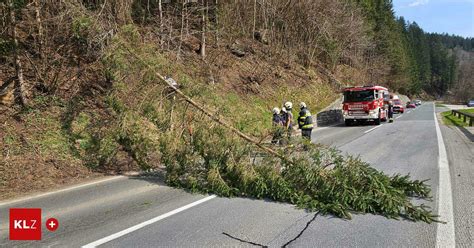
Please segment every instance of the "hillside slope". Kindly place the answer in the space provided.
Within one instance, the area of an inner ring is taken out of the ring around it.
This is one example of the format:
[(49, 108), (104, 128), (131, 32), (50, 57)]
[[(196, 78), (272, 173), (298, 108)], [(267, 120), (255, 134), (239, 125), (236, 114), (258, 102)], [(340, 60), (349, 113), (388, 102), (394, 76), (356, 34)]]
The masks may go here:
[[(458, 63), (459, 70), (458, 71), (457, 80), (452, 87), (451, 90), (452, 95), (447, 99), (456, 102), (460, 102), (463, 104), (469, 99), (473, 99), (474, 97), (474, 80), (474, 51), (466, 51), (459, 48), (454, 49)], [(470, 89), (472, 90), (465, 90)]]
[[(119, 173), (160, 167), (160, 153), (156, 150), (165, 131), (171, 135), (183, 135), (183, 131), (192, 129), (194, 119), (203, 119), (179, 99), (172, 100), (169, 89), (162, 85), (140, 61), (133, 59), (136, 55), (156, 68), (157, 72), (174, 78), (186, 93), (241, 130), (259, 139), (267, 137), (271, 121), (271, 109), (288, 101), (305, 101), (315, 111), (324, 107), (337, 97), (336, 87), (315, 68), (305, 67), (293, 60), (281, 56), (268, 54), (274, 50), (268, 45), (250, 38), (229, 39), (221, 38), (218, 46), (209, 44), (205, 61), (199, 54), (200, 40), (190, 34), (182, 43), (179, 52), (161, 48), (159, 36), (154, 35), (147, 25), (125, 25), (117, 30), (113, 38), (98, 52), (89, 44), (79, 43), (73, 32), (83, 32), (93, 41), (92, 31), (74, 30), (78, 21), (88, 23), (90, 17), (78, 12), (83, 8), (75, 6), (65, 6), (66, 10), (78, 14), (70, 19), (72, 30), (64, 29), (57, 41), (47, 38), (47, 45), (42, 48), (45, 58), (40, 58), (37, 53), (28, 54), (38, 48), (35, 43), (22, 43), (21, 47), (28, 53), (21, 58), (23, 74), (30, 89), (27, 106), (22, 108), (5, 98), (5, 104), (1, 105), (1, 162), (0, 194), (2, 198), (53, 187), (95, 176), (99, 173)], [(15, 61), (11, 50), (1, 57), (9, 63), (2, 64), (1, 80), (5, 83), (5, 92), (14, 92)], [(28, 25), (25, 19), (25, 24), (18, 23), (18, 40), (26, 42)], [(30, 5), (17, 14), (27, 16), (35, 10)], [(40, 64), (41, 59), (53, 64)], [(44, 32), (54, 32), (54, 27)]]

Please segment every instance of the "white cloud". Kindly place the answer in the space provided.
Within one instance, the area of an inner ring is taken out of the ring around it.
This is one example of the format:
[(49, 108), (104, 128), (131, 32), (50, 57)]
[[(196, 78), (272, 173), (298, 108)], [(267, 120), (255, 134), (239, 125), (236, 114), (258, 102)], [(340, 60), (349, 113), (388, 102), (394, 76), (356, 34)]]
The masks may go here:
[(424, 5), (429, 3), (429, 0), (416, 0), (411, 3), (407, 5), (410, 7), (414, 7)]

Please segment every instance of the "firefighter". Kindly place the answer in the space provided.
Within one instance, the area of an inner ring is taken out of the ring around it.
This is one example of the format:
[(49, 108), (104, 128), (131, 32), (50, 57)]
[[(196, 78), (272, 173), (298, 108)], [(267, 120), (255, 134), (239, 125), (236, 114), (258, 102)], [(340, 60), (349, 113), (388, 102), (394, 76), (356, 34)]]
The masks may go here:
[(283, 115), (282, 113), (283, 119), (283, 125), (287, 134), (287, 136), (288, 142), (291, 138), (293, 127), (293, 119), (292, 108), (292, 104), (291, 102), (287, 102), (283, 105), (285, 106), (282, 108)]
[(283, 131), (283, 123), (280, 109), (276, 107), (272, 109), (273, 116), (272, 120), (273, 132), (273, 137), (271, 143), (274, 144), (281, 144), (281, 140)]
[(390, 123), (394, 122), (393, 121), (393, 103), (391, 99), (388, 103), (388, 118)]
[(301, 128), (302, 132), (302, 138), (307, 139), (311, 140), (311, 135), (313, 127), (313, 123), (311, 114), (306, 105), (303, 101), (300, 104), (300, 110), (298, 120), (298, 125), (300, 130)]

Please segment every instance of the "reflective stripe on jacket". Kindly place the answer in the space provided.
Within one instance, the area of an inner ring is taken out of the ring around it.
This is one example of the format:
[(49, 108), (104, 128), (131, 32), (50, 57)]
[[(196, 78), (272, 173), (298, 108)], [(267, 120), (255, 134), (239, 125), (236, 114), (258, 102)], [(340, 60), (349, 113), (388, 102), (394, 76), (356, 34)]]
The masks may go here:
[(313, 127), (312, 117), (310, 112), (308, 109), (304, 108), (300, 111), (298, 119), (298, 124), (301, 130), (302, 129), (312, 129)]

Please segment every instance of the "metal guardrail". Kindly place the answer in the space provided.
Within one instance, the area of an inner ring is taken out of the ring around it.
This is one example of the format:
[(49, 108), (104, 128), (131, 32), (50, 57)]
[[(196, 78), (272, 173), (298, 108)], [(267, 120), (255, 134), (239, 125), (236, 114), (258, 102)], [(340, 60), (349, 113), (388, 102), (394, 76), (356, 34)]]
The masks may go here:
[(452, 115), (454, 115), (456, 117), (457, 114), (459, 118), (463, 118), (463, 122), (466, 122), (467, 118), (469, 118), (469, 126), (473, 126), (473, 124), (474, 114), (468, 113), (463, 112), (458, 110), (452, 110)]

